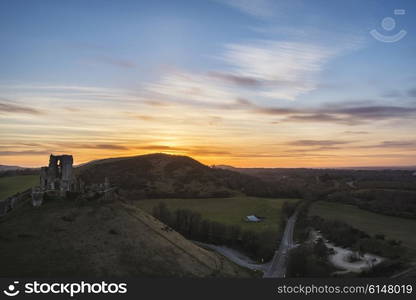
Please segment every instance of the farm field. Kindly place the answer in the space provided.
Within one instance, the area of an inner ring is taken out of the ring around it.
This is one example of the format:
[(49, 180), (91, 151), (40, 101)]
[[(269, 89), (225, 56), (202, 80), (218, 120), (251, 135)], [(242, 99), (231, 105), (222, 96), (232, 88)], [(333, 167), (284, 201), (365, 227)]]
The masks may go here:
[(360, 209), (352, 205), (322, 201), (318, 201), (311, 206), (309, 215), (315, 215), (320, 216), (326, 219), (339, 220), (344, 222), (371, 235), (378, 234), (384, 234), (387, 238), (392, 239), (401, 240), (404, 246), (412, 250), (412, 252), (416, 252), (416, 240), (414, 230), (416, 227), (416, 220), (415, 220), (383, 215)]
[[(282, 205), (286, 200), (290, 203), (296, 203), (300, 199), (279, 199), (239, 196), (241, 197), (223, 198), (189, 199), (150, 199), (137, 201), (137, 206), (152, 214), (152, 209), (161, 202), (165, 203), (169, 209), (173, 210), (180, 209), (188, 209), (200, 213), (204, 219), (218, 222), (227, 225), (238, 225), (243, 229), (249, 229), (258, 232), (266, 230), (278, 230), (280, 223), (280, 214)], [(262, 222), (256, 223), (245, 222), (244, 217), (248, 215), (257, 215), (265, 218)]]
[(19, 192), (24, 191), (31, 187), (38, 185), (39, 181), (39, 175), (19, 175), (21, 176), (0, 177), (0, 201)]

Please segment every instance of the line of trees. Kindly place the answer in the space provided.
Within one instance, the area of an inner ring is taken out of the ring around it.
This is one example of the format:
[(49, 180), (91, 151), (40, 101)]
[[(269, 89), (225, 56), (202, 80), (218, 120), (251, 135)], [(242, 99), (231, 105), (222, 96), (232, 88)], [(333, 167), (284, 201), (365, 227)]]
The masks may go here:
[(170, 210), (164, 202), (161, 202), (153, 208), (152, 215), (170, 227), (174, 229), (189, 239), (219, 245), (226, 245), (241, 250), (254, 259), (258, 261), (267, 261), (272, 258), (277, 247), (278, 235), (278, 231), (268, 230), (258, 233), (251, 230), (242, 230), (240, 226), (236, 225), (227, 225), (202, 218), (201, 214), (187, 209)]

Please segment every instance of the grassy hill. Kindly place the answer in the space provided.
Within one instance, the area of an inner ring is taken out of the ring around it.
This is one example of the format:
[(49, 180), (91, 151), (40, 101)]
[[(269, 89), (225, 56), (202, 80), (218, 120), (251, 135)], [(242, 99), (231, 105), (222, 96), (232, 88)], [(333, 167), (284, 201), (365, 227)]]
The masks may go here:
[(416, 241), (414, 232), (414, 228), (416, 228), (416, 220), (415, 220), (383, 215), (360, 209), (355, 206), (345, 204), (320, 201), (313, 204), (310, 209), (310, 215), (315, 215), (320, 216), (326, 219), (343, 221), (354, 227), (372, 235), (379, 234), (384, 234), (387, 238), (401, 240), (404, 246), (412, 250), (412, 252), (416, 253)]
[(38, 209), (27, 205), (0, 219), (0, 277), (33, 276), (87, 276), (114, 277), (121, 276), (170, 277), (251, 277), (249, 272), (235, 265), (219, 255), (201, 248), (190, 242), (174, 231), (166, 231), (164, 225), (142, 210), (119, 201), (110, 203), (63, 201), (48, 201)]
[(77, 176), (87, 183), (102, 183), (107, 176), (111, 183), (116, 185), (124, 191), (126, 197), (131, 199), (144, 198), (193, 198), (226, 197), (244, 193), (259, 196), (271, 196), (273, 192), (273, 186), (264, 182), (260, 179), (247, 175), (227, 170), (211, 168), (189, 157), (163, 154), (151, 154), (139, 156), (122, 158), (114, 158), (96, 161), (80, 166), (76, 170)]
[(0, 177), (0, 201), (19, 192), (21, 192), (39, 184), (39, 175), (20, 175), (22, 176)]

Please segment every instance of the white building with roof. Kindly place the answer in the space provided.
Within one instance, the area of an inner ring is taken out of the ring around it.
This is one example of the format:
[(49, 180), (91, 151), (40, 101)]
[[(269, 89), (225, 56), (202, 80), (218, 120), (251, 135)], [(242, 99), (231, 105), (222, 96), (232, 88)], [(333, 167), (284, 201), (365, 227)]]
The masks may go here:
[(258, 217), (254, 215), (249, 215), (245, 217), (245, 221), (250, 222), (259, 222), (263, 220)]

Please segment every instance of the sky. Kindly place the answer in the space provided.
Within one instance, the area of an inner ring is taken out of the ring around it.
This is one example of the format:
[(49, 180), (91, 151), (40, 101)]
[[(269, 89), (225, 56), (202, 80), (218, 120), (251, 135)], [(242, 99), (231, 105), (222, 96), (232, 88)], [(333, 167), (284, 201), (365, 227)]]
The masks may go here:
[(0, 165), (46, 166), (49, 154), (73, 154), (76, 164), (107, 157), (128, 156), (159, 152), (190, 156), (208, 165), (223, 164), (241, 167), (309, 167), (402, 166), (416, 165), (416, 34), (416, 1), (362, 0), (287, 0), (105, 1), (46, 1), (0, 0)]

